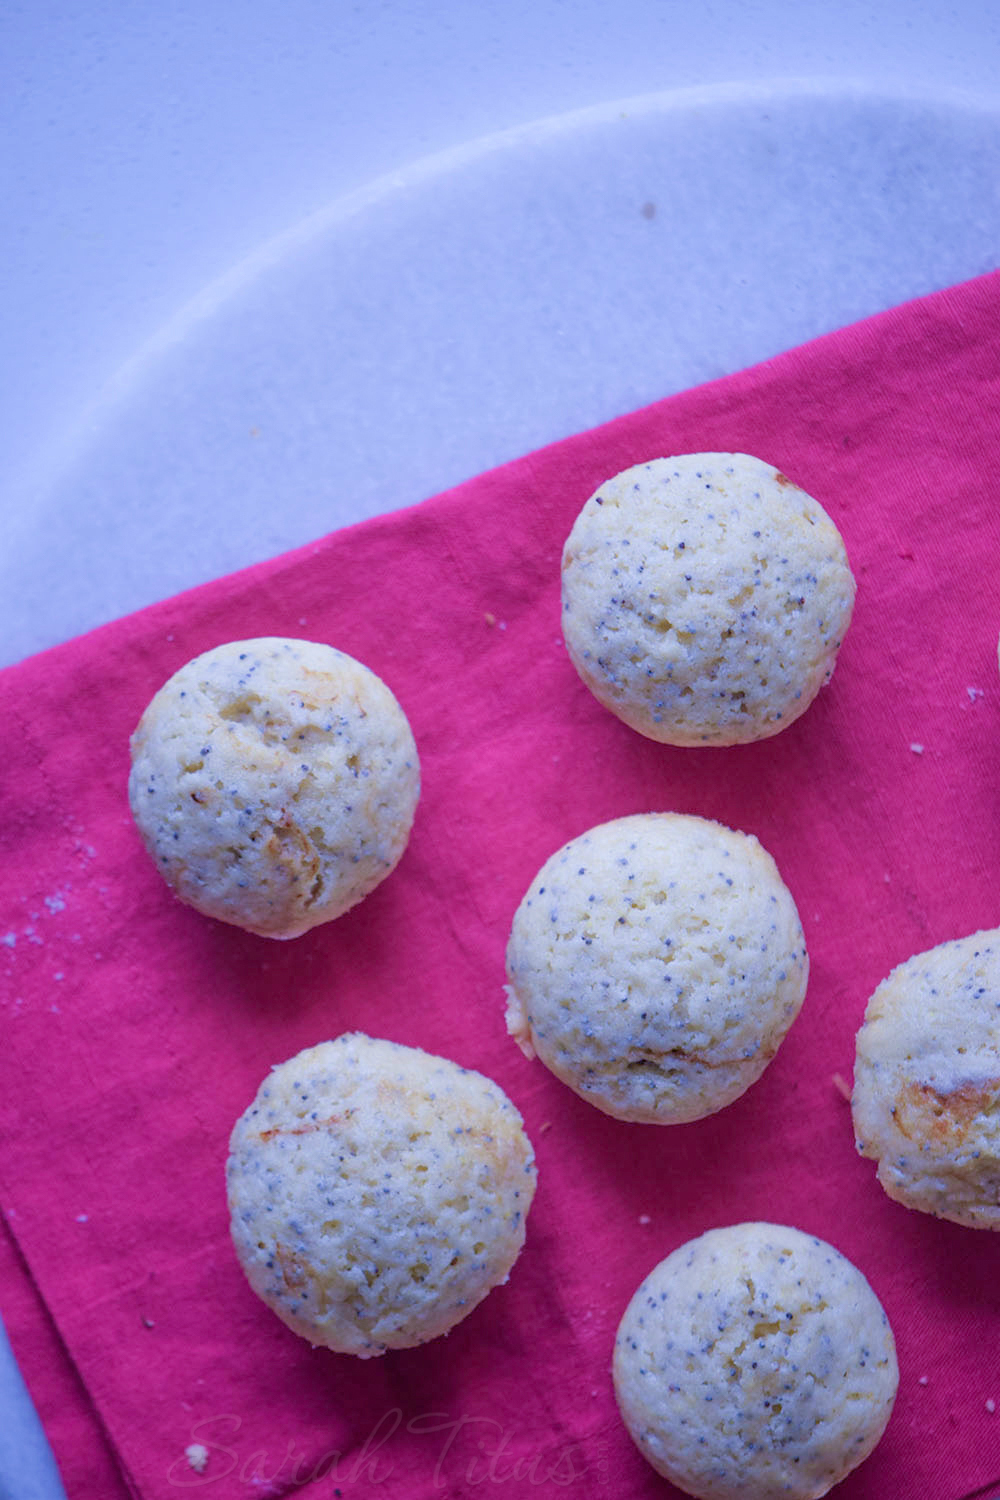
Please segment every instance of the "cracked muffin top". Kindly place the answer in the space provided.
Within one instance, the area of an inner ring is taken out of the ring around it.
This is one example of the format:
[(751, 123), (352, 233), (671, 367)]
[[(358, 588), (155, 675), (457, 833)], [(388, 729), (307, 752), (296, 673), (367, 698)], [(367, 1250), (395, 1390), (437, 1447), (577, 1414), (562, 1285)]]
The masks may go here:
[(623, 1316), (616, 1338), (613, 1371), (616, 1396), (626, 1428), (649, 1463), (686, 1493), (704, 1500), (818, 1500), (872, 1452), (889, 1421), (899, 1383), (895, 1341), (884, 1309), (861, 1271), (832, 1246), (793, 1227), (754, 1222), (714, 1229), (674, 1250), (640, 1285)]
[(571, 841), (544, 863), (514, 915), (507, 950), (507, 1027), (528, 1057), (537, 1055), (556, 1076), (597, 1108), (620, 1119), (667, 1124), (699, 1119), (734, 1101), (763, 1073), (801, 1007), (808, 979), (808, 956), (796, 906), (772, 859), (755, 838), (701, 817), (672, 813), (631, 814), (598, 826)]
[(348, 1033), (303, 1051), (272, 1070), (231, 1134), (227, 1187), (235, 1252), (254, 1290), (290, 1329), (317, 1345), (365, 1358), (420, 1344), (446, 1332), (471, 1312), (496, 1285), (506, 1281), (525, 1240), (525, 1222), (537, 1183), (534, 1156), (518, 1111), (495, 1082), (446, 1058), (360, 1033)]
[(181, 900), (207, 915), (267, 937), (289, 939), (342, 914), (371, 892), (397, 865), (409, 838), (420, 790), (418, 753), (406, 715), (390, 690), (368, 667), (328, 645), (282, 638), (260, 638), (226, 643), (188, 662), (154, 695), (131, 739), (130, 808), (144, 844), (164, 878)]
[(745, 454), (706, 453), (659, 459), (633, 467), (608, 480), (584, 505), (565, 544), (562, 562), (562, 624), (569, 655), (585, 685), (606, 708), (647, 738), (678, 746), (727, 745), (755, 741), (778, 733), (802, 715), (831, 675), (853, 611), (855, 583), (840, 532), (820, 504), (769, 463)]

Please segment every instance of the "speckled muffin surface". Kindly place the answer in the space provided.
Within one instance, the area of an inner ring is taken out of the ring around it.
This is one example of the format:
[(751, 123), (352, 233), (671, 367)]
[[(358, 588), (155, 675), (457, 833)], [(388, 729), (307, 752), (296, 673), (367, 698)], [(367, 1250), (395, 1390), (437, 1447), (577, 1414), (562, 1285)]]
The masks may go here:
[(303, 1052), (272, 1070), (233, 1130), (227, 1167), (227, 1189), (234, 1249), (252, 1287), (287, 1326), (313, 1344), (364, 1358), (418, 1345), (447, 1332), (507, 1278), (525, 1240), (525, 1222), (537, 1182), (533, 1153), (520, 1114), (496, 1083), (445, 1058), (359, 1033), (348, 1033)]
[(601, 824), (569, 842), (544, 863), (515, 912), (507, 948), (507, 1028), (528, 1056), (537, 1055), (556, 1076), (598, 1109), (623, 1120), (670, 1124), (701, 1118), (734, 1101), (763, 1073), (802, 1006), (808, 979), (808, 957), (798, 912), (773, 860), (756, 838), (700, 817), (674, 813), (635, 814)]
[(281, 638), (259, 638), (226, 643), (186, 663), (153, 697), (132, 737), (129, 801), (139, 833), (167, 883), (183, 901), (207, 915), (267, 937), (292, 938), (342, 914), (367, 895), (393, 870), (406, 848), (420, 793), (418, 751), (405, 713), (387, 685), (366, 666), (329, 645)]
[(747, 1223), (712, 1230), (673, 1251), (640, 1285), (621, 1320), (615, 1343), (613, 1373), (616, 1396), (627, 1429), (648, 1462), (684, 1492), (704, 1500), (818, 1500), (868, 1456), (880, 1440), (890, 1417), (899, 1380), (894, 1338), (884, 1310), (862, 1272), (829, 1244), (794, 1228), (765, 1223)]
[(947, 942), (912, 957), (895, 968), (871, 995), (857, 1040), (852, 1108), (858, 1151), (878, 1163), (878, 1178), (888, 1195), (906, 1206), (971, 1227), (1000, 1230), (1000, 930), (988, 930)]
[(821, 505), (770, 464), (744, 454), (705, 453), (660, 459), (637, 465), (608, 480), (584, 505), (565, 544), (562, 565), (562, 625), (569, 656), (585, 684), (606, 708), (646, 737), (676, 746), (729, 745), (771, 737), (802, 715), (831, 675), (853, 611), (855, 586), (841, 534)]

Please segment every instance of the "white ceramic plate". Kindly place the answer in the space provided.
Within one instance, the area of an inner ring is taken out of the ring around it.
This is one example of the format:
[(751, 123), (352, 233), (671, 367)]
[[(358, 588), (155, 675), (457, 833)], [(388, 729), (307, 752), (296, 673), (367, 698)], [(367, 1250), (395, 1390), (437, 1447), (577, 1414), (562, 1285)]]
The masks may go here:
[(348, 522), (414, 502), (504, 460), (677, 390), (741, 367), (870, 313), (994, 268), (1000, 258), (1000, 111), (959, 102), (804, 83), (708, 88), (613, 103), (492, 137), (416, 164), (329, 208), (262, 247), (182, 311), (66, 431), (63, 443), (38, 463), (0, 567), (2, 661), (11, 661), (161, 597), (317, 537)]

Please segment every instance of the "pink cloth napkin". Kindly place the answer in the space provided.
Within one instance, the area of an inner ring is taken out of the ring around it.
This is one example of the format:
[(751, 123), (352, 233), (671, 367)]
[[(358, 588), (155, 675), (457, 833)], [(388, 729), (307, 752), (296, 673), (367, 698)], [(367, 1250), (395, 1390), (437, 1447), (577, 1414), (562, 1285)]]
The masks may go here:
[[(897, 961), (938, 942), (999, 923), (1000, 771), (1000, 273), (900, 308), (527, 457), (407, 511), (376, 520), (144, 611), (0, 674), (5, 749), (0, 798), (1, 1099), (4, 1315), (73, 1498), (124, 1494), (159, 1500), (196, 1488), (217, 1500), (266, 1495), (428, 1497), (493, 1493), (649, 1498), (676, 1493), (647, 1467), (618, 1422), (608, 1369), (616, 1325), (639, 1280), (676, 1245), (712, 1226), (765, 1217), (827, 1238), (868, 1275), (896, 1330), (902, 1375), (897, 1406), (882, 1445), (840, 1489), (845, 1500), (916, 1496), (947, 1500), (1000, 1487), (1000, 1239), (907, 1211), (887, 1200), (854, 1145), (849, 1108), (833, 1080), (851, 1075), (855, 1034), (871, 991)], [(311, 1348), (284, 1328), (249, 1290), (229, 1245), (223, 1174), (229, 1131), (272, 1063), (350, 1028), (422, 1046), (495, 1076), (523, 1111), (541, 1173), (525, 1249), (510, 1279), (445, 1340), (365, 1363)], [(504, 948), (513, 911), (542, 861), (567, 839), (610, 817), (652, 808), (695, 812), (757, 834), (778, 862), (802, 915), (813, 968), (804, 1010), (762, 1081), (717, 1117), (678, 1128), (629, 1125), (601, 1116), (519, 1053), (504, 1028)], [(724, 750), (672, 749), (642, 740), (599, 707), (576, 678), (560, 639), (559, 551), (576, 513), (602, 479), (635, 462), (671, 453), (748, 451), (776, 464), (822, 502), (842, 529), (859, 583), (857, 610), (832, 683), (802, 719), (772, 741)], [(275, 633), (333, 642), (383, 675), (407, 710), (421, 751), (424, 790), (410, 847), (395, 874), (348, 916), (289, 944), (270, 943), (208, 920), (175, 902), (141, 847), (125, 804), (129, 735), (151, 694), (182, 662), (219, 641)], [(184, 1458), (192, 1443), (209, 1450), (203, 1473)]]

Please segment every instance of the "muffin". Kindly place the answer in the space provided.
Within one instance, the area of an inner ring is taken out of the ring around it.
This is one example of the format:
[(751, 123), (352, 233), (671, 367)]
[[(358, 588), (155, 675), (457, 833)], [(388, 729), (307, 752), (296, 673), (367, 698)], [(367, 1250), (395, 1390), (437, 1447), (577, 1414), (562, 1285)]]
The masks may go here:
[(665, 458), (634, 466), (604, 483), (583, 507), (565, 544), (562, 563), (562, 625), (569, 656), (584, 683), (605, 707), (644, 736), (675, 746), (742, 744), (771, 736), (798, 720), (830, 677), (853, 610), (855, 586), (841, 534), (819, 503), (771, 465), (745, 454), (706, 453)]
[(231, 1134), (227, 1187), (234, 1248), (252, 1288), (289, 1328), (315, 1345), (365, 1358), (423, 1343), (449, 1331), (507, 1278), (521, 1249), (536, 1182), (535, 1159), (518, 1111), (495, 1082), (442, 1057), (359, 1033), (350, 1033), (312, 1047), (273, 1069)]
[(620, 1411), (629, 1433), (648, 1462), (683, 1491), (702, 1500), (818, 1500), (868, 1456), (879, 1442), (890, 1417), (899, 1380), (894, 1340), (885, 1312), (861, 1271), (830, 1245), (797, 1229), (765, 1223), (746, 1223), (708, 1231), (662, 1260), (638, 1288), (620, 1323), (614, 1349), (613, 1380)]
[(762, 1074), (802, 1006), (808, 978), (808, 957), (798, 912), (773, 860), (754, 837), (695, 816), (673, 813), (630, 814), (598, 826), (569, 842), (544, 864), (515, 912), (507, 948), (507, 1028), (528, 1057), (536, 1056), (579, 1096), (618, 1119), (668, 1124), (699, 1119), (734, 1101)]
[(368, 894), (395, 868), (408, 842), (420, 790), (418, 755), (407, 717), (389, 688), (366, 666), (328, 645), (278, 637), (229, 642), (188, 662), (154, 695), (131, 739), (130, 807), (146, 848), (177, 897), (206, 915), (270, 938), (289, 939), (342, 915)]
[(1000, 1230), (1000, 929), (981, 931), (919, 953), (897, 966), (872, 994), (857, 1038), (852, 1109), (858, 1151), (878, 1163), (878, 1179), (889, 1196), (902, 1204), (969, 1227)]

